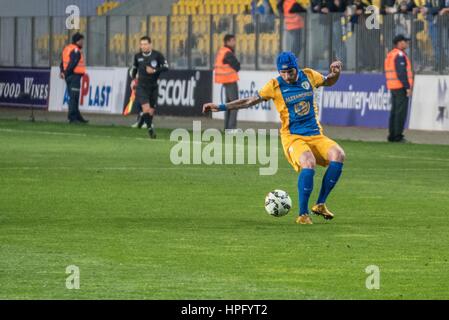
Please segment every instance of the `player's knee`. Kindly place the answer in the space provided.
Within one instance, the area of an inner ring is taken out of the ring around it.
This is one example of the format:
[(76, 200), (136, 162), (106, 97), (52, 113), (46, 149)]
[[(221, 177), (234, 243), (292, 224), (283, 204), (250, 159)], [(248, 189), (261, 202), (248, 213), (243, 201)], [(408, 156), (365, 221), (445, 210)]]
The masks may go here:
[(344, 162), (346, 158), (346, 157), (345, 153), (343, 149), (340, 149), (340, 156), (339, 154), (340, 158), (340, 162)]
[(316, 160), (312, 153), (310, 152), (306, 152), (302, 154), (300, 158), (300, 164), (302, 168), (307, 168), (314, 169), (316, 166)]
[(345, 160), (346, 155), (345, 154), (344, 150), (340, 147), (334, 147), (330, 152), (329, 157), (330, 161), (334, 161), (343, 163)]

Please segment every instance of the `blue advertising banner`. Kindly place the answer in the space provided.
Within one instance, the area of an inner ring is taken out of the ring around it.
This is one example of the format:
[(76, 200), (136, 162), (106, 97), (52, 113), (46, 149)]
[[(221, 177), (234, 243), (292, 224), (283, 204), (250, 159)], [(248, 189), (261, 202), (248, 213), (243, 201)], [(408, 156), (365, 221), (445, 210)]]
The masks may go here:
[(0, 68), (0, 106), (27, 107), (47, 108), (48, 104), (50, 79), (50, 69), (41, 69), (9, 68)]
[(342, 126), (355, 126), (377, 128), (388, 128), (388, 124), (391, 107), (390, 93), (386, 87), (385, 78), (383, 74), (342, 74), (336, 85), (329, 87), (325, 87), (321, 98), (319, 102), (321, 107), (321, 122), (324, 124)]

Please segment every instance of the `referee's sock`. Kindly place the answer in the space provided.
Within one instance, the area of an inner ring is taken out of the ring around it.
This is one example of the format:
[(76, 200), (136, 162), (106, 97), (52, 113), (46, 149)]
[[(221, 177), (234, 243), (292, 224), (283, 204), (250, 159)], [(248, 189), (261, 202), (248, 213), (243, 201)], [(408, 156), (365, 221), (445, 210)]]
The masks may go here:
[(138, 128), (141, 128), (143, 126), (144, 122), (144, 120), (142, 116), (143, 116), (143, 112), (139, 113), (139, 114), (137, 118)]
[(339, 162), (331, 161), (329, 164), (328, 168), (323, 178), (322, 185), (317, 202), (317, 204), (321, 204), (325, 203), (327, 198), (331, 191), (335, 186), (341, 175), (343, 166), (343, 163)]
[(142, 118), (145, 123), (146, 124), (148, 129), (149, 129), (153, 126), (152, 125), (153, 116), (152, 116), (148, 113), (143, 113)]

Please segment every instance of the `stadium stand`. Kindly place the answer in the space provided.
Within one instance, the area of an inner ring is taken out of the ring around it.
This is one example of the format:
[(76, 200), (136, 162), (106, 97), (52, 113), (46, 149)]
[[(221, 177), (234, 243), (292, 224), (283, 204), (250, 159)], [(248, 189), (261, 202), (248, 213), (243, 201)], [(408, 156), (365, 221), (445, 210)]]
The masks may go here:
[(121, 3), (116, 1), (105, 1), (105, 2), (98, 6), (97, 9), (97, 15), (102, 16), (100, 15), (105, 15), (105, 14), (113, 9), (118, 7)]
[[(60, 50), (74, 32), (79, 31), (87, 34), (86, 57), (90, 65), (129, 65), (130, 58), (138, 46), (138, 39), (145, 34), (150, 34), (156, 47), (167, 55), (175, 68), (187, 68), (191, 67), (209, 69), (226, 33), (234, 33), (237, 37), (237, 54), (244, 69), (268, 69), (272, 67), (273, 57), (280, 49), (289, 49), (282, 12), (277, 0), (169, 0), (162, 2), (139, 0), (90, 1), (74, 0), (70, 2), (81, 6), (82, 12), (79, 29), (67, 31), (65, 27), (65, 13), (60, 5), (69, 3), (64, 0), (53, 4), (55, 9), (44, 16), (36, 9), (37, 15), (32, 18), (6, 17), (1, 13), (1, 36), (5, 44), (0, 51), (0, 65), (11, 66), (18, 62), (17, 66), (47, 66), (59, 60)], [(301, 0), (297, 3), (307, 12), (301, 13), (306, 25), (301, 31), (300, 60), (315, 68), (324, 68), (332, 58), (339, 57), (346, 61), (347, 71), (382, 71), (384, 57), (391, 47), (393, 35), (400, 33), (412, 36), (411, 57), (417, 72), (432, 73), (444, 73), (448, 70), (449, 61), (449, 7), (435, 7), (429, 2), (417, 0), (391, 0), (387, 1), (367, 0), (340, 1), (340, 7), (335, 7), (330, 0)], [(33, 27), (33, 33), (24, 34), (24, 43), (33, 41), (36, 50), (33, 62), (27, 55), (14, 60), (14, 39)], [(367, 16), (364, 12), (370, 4), (380, 5), (380, 30), (369, 30), (364, 27)], [(19, 34), (13, 35), (16, 27)]]

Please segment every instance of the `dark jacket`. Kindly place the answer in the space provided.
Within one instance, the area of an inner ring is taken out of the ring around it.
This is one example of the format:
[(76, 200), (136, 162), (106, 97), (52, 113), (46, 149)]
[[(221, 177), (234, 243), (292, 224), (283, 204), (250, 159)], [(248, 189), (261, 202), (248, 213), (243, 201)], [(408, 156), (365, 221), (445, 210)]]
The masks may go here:
[(407, 63), (406, 59), (404, 55), (398, 54), (395, 60), (395, 64), (397, 76), (399, 80), (402, 84), (405, 90), (406, 89), (410, 89), (410, 85), (408, 80), (407, 71)]
[(70, 61), (66, 71), (64, 71), (63, 64), (63, 63), (61, 60), (60, 67), (60, 73), (63, 73), (66, 78), (72, 75), (73, 75), (73, 71), (78, 64), (81, 58), (81, 51), (79, 50), (77, 51), (73, 50), (70, 54)]
[(346, 0), (340, 0), (339, 2), (332, 0), (312, 0), (312, 5), (311, 3), (312, 11), (316, 13), (320, 13), (322, 8), (326, 8), (331, 12), (343, 12), (347, 9), (348, 1)]
[[(445, 0), (426, 0), (425, 7), (428, 9), (427, 16), (428, 19), (431, 19), (438, 14), (440, 10), (446, 7)], [(417, 7), (415, 1), (410, 1), (409, 8), (410, 11)]]
[[(292, 7), (289, 13), (302, 13), (307, 11), (307, 8), (302, 7), (299, 3), (295, 3)], [(277, 3), (277, 8), (280, 15), (284, 15), (284, 10), (283, 6), (284, 4), (284, 0), (279, 0)]]
[(235, 71), (239, 72), (241, 67), (239, 62), (232, 48), (228, 47), (233, 52), (228, 52), (225, 56), (223, 60), (224, 65), (225, 64), (229, 64)]

